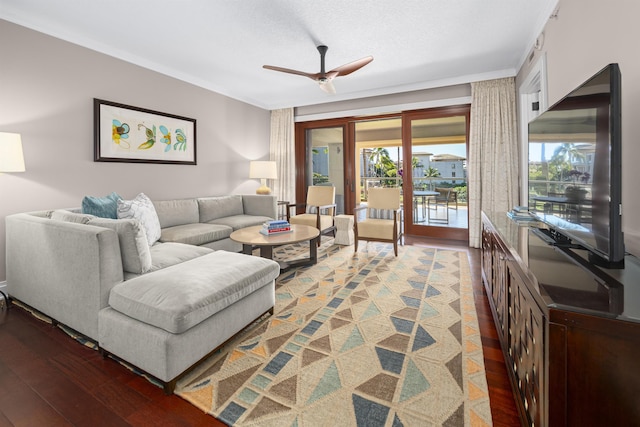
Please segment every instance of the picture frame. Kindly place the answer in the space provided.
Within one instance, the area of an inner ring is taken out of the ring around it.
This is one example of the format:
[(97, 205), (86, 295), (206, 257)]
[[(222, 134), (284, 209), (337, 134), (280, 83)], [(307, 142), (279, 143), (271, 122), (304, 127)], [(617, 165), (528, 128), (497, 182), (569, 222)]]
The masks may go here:
[(196, 124), (195, 119), (122, 104), (94, 98), (94, 162), (119, 162), (197, 165)]

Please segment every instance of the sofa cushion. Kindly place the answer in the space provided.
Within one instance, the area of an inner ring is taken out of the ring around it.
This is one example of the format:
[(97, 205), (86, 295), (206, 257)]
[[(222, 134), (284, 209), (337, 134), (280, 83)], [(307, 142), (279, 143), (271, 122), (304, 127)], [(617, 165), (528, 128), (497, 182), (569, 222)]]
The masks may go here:
[(278, 276), (280, 269), (277, 262), (263, 258), (223, 251), (216, 251), (209, 254), (123, 282), (114, 286), (110, 292), (109, 303), (112, 308), (130, 317), (165, 330), (178, 335), (271, 282)]
[(113, 229), (118, 235), (123, 267), (124, 271), (132, 273), (142, 274), (150, 270), (152, 265), (152, 259), (145, 231), (137, 220), (131, 219), (121, 219), (117, 220), (97, 217), (90, 220), (87, 224)]
[(168, 243), (157, 244), (151, 247), (152, 266), (150, 272), (162, 269), (214, 252), (212, 249), (200, 246), (185, 244), (168, 242)]
[(153, 201), (154, 206), (157, 213), (161, 228), (166, 228), (179, 225), (190, 224), (199, 222), (199, 217), (198, 202), (194, 197), (190, 199), (181, 199), (161, 201)]
[[(152, 264), (147, 273), (155, 271), (175, 265), (207, 254), (213, 252), (212, 249), (202, 246), (195, 246), (186, 244), (169, 242), (167, 243), (155, 243), (150, 249)], [(124, 280), (129, 280), (141, 275), (135, 273), (124, 272)]]
[(244, 214), (269, 217), (271, 220), (276, 219), (278, 202), (275, 196), (263, 195), (254, 194), (256, 195), (242, 195), (243, 209)]
[(243, 228), (257, 225), (261, 225), (268, 221), (272, 220), (273, 218), (263, 216), (245, 215), (235, 215), (226, 217), (213, 220), (206, 224), (213, 224), (224, 225), (232, 228), (234, 231)]
[(231, 227), (219, 224), (210, 224), (194, 223), (166, 228), (162, 230), (160, 241), (165, 242), (173, 242), (194, 245), (202, 245), (211, 242), (227, 238), (229, 237), (233, 230)]
[(139, 221), (145, 230), (147, 239), (149, 246), (153, 245), (161, 236), (161, 230), (159, 220), (153, 204), (149, 198), (144, 193), (140, 193), (132, 200), (118, 200), (117, 215), (119, 219), (135, 219)]
[(51, 212), (50, 218), (54, 220), (60, 221), (77, 223), (82, 224), (86, 224), (92, 219), (96, 217), (94, 215), (77, 213), (62, 209)]
[(105, 218), (117, 219), (117, 201), (121, 199), (121, 196), (114, 192), (104, 197), (85, 196), (82, 200), (81, 207), (82, 205), (82, 213), (89, 214)]
[(234, 195), (230, 196), (226, 196), (202, 198), (198, 198), (199, 214), (199, 222), (205, 223), (220, 218), (236, 215), (240, 215), (244, 213), (243, 209), (242, 196), (240, 195)]
[[(311, 227), (317, 227), (317, 214), (311, 214), (305, 213), (290, 217), (290, 223), (293, 224), (307, 225)], [(320, 215), (320, 229), (324, 230), (333, 226), (333, 217), (330, 215)]]

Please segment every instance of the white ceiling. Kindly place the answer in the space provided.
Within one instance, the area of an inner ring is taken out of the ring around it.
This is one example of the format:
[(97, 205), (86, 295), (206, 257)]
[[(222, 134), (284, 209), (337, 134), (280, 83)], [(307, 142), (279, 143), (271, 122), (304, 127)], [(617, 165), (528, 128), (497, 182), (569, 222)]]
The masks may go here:
[[(321, 1), (301, 0), (0, 0), (0, 17), (7, 20), (165, 74), (266, 109), (308, 105), (421, 89), (515, 75), (559, 0), (325, 0)], [(305, 77), (281, 73), (261, 68), (266, 64), (314, 73), (320, 70), (320, 59), (316, 47), (320, 44), (328, 45), (325, 67), (329, 70), (369, 55), (375, 60), (351, 75), (340, 77), (333, 81), (337, 94), (323, 93), (314, 81)]]

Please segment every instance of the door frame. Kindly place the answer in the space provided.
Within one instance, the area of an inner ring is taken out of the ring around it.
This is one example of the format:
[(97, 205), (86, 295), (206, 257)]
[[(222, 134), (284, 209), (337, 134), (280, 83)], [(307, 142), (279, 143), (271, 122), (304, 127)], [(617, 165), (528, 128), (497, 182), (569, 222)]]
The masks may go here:
[(306, 199), (308, 178), (306, 164), (306, 135), (308, 130), (314, 129), (333, 128), (342, 127), (343, 133), (343, 147), (344, 193), (344, 213), (353, 212), (354, 207), (353, 186), (353, 166), (355, 161), (353, 157), (353, 150), (349, 148), (349, 140), (354, 138), (348, 135), (355, 135), (353, 123), (348, 122), (350, 118), (339, 118), (317, 121), (299, 122), (295, 123), (295, 180), (296, 186), (295, 195), (297, 203), (303, 203)]

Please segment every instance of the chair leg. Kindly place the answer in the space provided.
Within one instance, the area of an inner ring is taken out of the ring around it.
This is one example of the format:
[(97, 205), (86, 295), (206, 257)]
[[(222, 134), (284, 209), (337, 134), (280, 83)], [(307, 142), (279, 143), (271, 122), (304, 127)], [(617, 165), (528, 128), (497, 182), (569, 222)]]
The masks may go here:
[(397, 240), (395, 240), (393, 245), (394, 247), (394, 253), (397, 258), (398, 255), (398, 244)]

